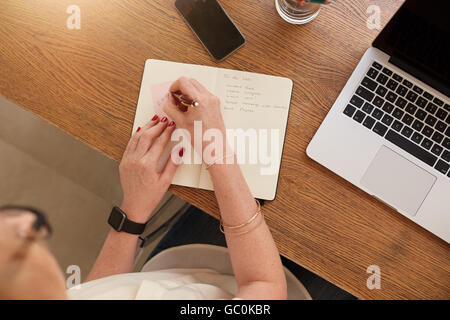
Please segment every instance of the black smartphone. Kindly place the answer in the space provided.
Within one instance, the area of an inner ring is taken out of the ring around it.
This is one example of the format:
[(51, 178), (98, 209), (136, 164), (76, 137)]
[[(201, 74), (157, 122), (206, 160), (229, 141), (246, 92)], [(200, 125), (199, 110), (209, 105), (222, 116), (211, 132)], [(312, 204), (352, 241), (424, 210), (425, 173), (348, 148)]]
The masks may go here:
[(207, 50), (216, 61), (221, 61), (244, 44), (245, 38), (224, 10), (217, 0), (176, 0), (175, 5), (177, 9), (194, 32)]

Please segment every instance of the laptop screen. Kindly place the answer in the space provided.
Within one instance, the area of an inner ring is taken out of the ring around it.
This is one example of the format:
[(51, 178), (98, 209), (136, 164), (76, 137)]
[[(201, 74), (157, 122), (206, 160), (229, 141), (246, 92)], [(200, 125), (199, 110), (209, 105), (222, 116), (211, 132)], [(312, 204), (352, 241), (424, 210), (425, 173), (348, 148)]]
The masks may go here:
[(383, 51), (392, 57), (390, 62), (396, 65), (414, 76), (424, 82), (450, 97), (450, 90), (449, 86), (450, 80), (450, 0), (435, 0), (431, 1), (415, 0), (407, 0), (397, 12), (373, 43), (373, 46)]

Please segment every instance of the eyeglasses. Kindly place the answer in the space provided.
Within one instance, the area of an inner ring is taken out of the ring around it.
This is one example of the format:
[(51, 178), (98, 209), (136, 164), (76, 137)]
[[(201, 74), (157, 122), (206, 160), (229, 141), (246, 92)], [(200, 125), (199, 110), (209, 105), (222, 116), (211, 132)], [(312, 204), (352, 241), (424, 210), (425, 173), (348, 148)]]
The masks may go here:
[(39, 241), (48, 239), (52, 233), (52, 229), (43, 213), (35, 208), (19, 206), (4, 206), (0, 208), (0, 218), (5, 218), (5, 221), (15, 229), (17, 235), (22, 238), (27, 240), (29, 242)]

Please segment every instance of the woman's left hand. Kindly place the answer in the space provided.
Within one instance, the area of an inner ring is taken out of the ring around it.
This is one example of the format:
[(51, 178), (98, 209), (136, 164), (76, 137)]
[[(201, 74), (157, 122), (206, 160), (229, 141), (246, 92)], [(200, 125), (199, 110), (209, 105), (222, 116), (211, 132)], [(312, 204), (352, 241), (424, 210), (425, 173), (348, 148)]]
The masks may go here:
[(184, 150), (173, 150), (171, 155), (162, 171), (158, 173), (157, 164), (162, 154), (170, 139), (172, 133), (175, 128), (175, 122), (168, 123), (166, 116), (161, 120), (156, 116), (142, 128), (138, 128), (137, 132), (131, 138), (125, 151), (119, 167), (120, 178), (124, 196), (123, 202), (121, 208), (127, 215), (128, 219), (138, 223), (146, 223), (153, 211), (159, 203), (168, 189), (178, 166), (181, 162), (182, 155)]

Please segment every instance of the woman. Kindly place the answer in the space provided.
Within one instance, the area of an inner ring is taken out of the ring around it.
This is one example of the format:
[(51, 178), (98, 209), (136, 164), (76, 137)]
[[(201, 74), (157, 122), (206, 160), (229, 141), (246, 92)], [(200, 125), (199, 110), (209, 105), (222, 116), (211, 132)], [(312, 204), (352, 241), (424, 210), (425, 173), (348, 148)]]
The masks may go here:
[[(213, 182), (236, 284), (235, 288), (223, 285), (231, 279), (213, 270), (197, 269), (177, 269), (135, 273), (131, 274), (139, 236), (111, 229), (99, 256), (85, 282), (80, 288), (68, 290), (69, 298), (117, 298), (121, 299), (154, 298), (157, 290), (160, 297), (171, 299), (193, 299), (198, 298), (285, 299), (287, 295), (286, 280), (278, 251), (258, 205), (252, 196), (235, 159), (231, 164), (225, 150), (215, 150), (213, 154), (214, 160), (206, 163)], [(145, 223), (166, 192), (184, 154), (184, 149), (175, 149), (162, 171), (158, 172), (157, 165), (175, 127), (187, 130), (193, 135), (194, 121), (201, 121), (204, 129), (218, 129), (225, 138), (226, 133), (220, 109), (220, 101), (194, 79), (180, 78), (170, 87), (170, 92), (179, 92), (197, 101), (199, 105), (184, 112), (179, 107), (179, 101), (169, 94), (164, 110), (173, 121), (169, 122), (167, 118), (160, 119), (156, 116), (133, 135), (124, 153), (120, 168), (120, 174), (124, 197), (121, 209), (132, 222)], [(33, 229), (28, 222), (34, 215), (26, 210), (7, 209), (0, 213), (0, 260), (0, 298), (67, 298), (62, 273), (48, 251), (37, 243), (29, 243), (25, 249), (19, 245), (20, 239), (10, 245), (8, 238), (14, 235), (13, 229), (30, 241), (45, 232), (36, 233), (36, 222)], [(30, 230), (34, 230), (34, 237), (29, 235)], [(21, 247), (20, 255), (14, 250)], [(25, 268), (15, 268), (19, 263)], [(208, 145), (203, 142), (202, 149)]]

